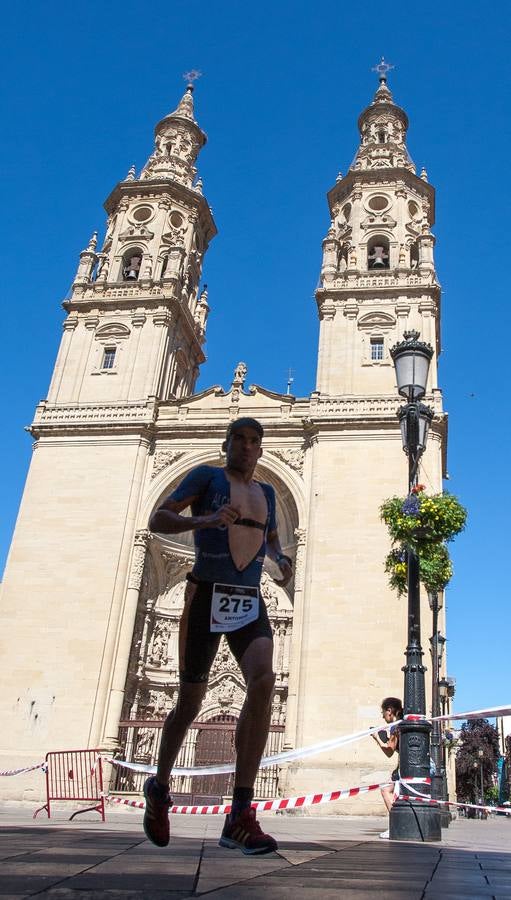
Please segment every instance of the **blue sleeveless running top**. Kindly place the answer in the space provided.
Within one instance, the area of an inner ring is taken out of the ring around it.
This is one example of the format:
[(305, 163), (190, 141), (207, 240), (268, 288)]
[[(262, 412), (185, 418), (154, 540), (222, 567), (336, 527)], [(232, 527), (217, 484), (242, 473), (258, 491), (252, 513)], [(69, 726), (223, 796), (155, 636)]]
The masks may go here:
[[(273, 486), (258, 481), (266, 497), (268, 511), (265, 525), (261, 532), (261, 546), (253, 560), (241, 572), (237, 569), (232, 559), (229, 546), (227, 528), (205, 528), (194, 531), (194, 538), (196, 559), (192, 573), (198, 580), (250, 586), (259, 586), (266, 550), (266, 541), (268, 533), (276, 529), (275, 493)], [(170, 496), (171, 500), (180, 501), (190, 497), (196, 497), (191, 506), (192, 515), (199, 516), (211, 513), (230, 502), (230, 484), (222, 468), (206, 465), (202, 465), (192, 469)], [(248, 524), (251, 520), (245, 520)]]

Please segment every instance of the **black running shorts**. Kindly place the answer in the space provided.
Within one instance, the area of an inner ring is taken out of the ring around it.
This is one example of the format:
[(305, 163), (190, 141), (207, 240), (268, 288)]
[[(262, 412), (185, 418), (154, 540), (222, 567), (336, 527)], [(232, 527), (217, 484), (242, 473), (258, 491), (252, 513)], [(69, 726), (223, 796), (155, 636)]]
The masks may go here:
[[(181, 651), (180, 681), (190, 683), (204, 683), (208, 681), (209, 673), (220, 643), (222, 634), (210, 631), (211, 600), (214, 586), (212, 582), (199, 582), (189, 579), (196, 589), (191, 600), (187, 605), (185, 593), (185, 607), (181, 624), (180, 642), (184, 644)], [(225, 634), (228, 645), (238, 664), (249, 645), (257, 638), (262, 637), (273, 639), (272, 631), (264, 601), (260, 594), (259, 618), (253, 622), (237, 630)]]

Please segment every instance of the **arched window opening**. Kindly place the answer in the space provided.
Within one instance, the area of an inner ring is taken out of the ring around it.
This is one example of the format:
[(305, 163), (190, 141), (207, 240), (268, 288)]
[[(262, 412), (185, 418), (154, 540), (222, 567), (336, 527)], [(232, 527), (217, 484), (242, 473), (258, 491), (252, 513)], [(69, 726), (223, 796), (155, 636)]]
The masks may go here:
[(123, 256), (122, 273), (122, 280), (127, 281), (138, 280), (142, 262), (142, 250), (134, 249), (129, 251)]
[(367, 265), (369, 270), (387, 269), (390, 267), (389, 248), (389, 243), (388, 238), (381, 236), (374, 236), (368, 245)]
[(379, 130), (378, 133), (378, 143), (385, 143), (386, 141), (386, 132), (383, 130)]

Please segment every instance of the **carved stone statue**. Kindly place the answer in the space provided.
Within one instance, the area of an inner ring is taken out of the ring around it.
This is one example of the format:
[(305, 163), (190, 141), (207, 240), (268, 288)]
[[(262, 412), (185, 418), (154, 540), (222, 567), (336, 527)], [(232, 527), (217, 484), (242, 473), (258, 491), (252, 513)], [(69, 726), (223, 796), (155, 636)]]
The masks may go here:
[(235, 370), (233, 379), (232, 386), (242, 386), (244, 385), (247, 373), (247, 365), (243, 362), (239, 362)]

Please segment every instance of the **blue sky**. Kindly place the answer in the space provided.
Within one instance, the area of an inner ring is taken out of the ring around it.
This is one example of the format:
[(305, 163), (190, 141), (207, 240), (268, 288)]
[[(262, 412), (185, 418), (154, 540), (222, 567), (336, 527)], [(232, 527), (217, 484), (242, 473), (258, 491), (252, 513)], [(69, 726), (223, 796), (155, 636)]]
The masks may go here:
[(509, 227), (509, 36), (507, 4), (466, 2), (411, 4), (401, 10), (370, 0), (357, 8), (340, 2), (260, 2), (252, 7), (236, 2), (155, 2), (145, 7), (131, 1), (77, 5), (58, 2), (30, 4), (25, 13), (4, 10), (1, 174), (3, 195), (2, 312), (4, 340), (5, 434), (1, 471), (4, 512), (0, 535), (3, 568), (31, 454), (31, 440), (23, 429), (32, 419), (36, 402), (45, 397), (61, 333), (62, 305), (90, 232), (104, 228), (103, 200), (134, 162), (139, 170), (152, 150), (153, 125), (175, 106), (185, 86), (180, 75), (194, 66), (204, 73), (196, 89), (196, 115), (209, 138), (198, 165), (220, 231), (207, 256), (204, 275), (209, 287), (208, 356), (198, 387), (229, 383), (238, 360), (248, 362), (248, 381), (284, 392), (288, 366), (294, 370), (294, 393), (302, 397), (314, 389), (318, 326), (313, 295), (319, 272), (322, 240), (330, 223), (325, 195), (340, 170), (346, 172), (358, 145), (357, 116), (372, 98), (378, 81), (371, 69), (383, 55), (397, 67), (388, 77), (394, 98), (410, 115), (408, 147), (419, 170), (424, 164), (437, 191), (436, 265), (443, 288), (441, 383), (449, 416), (449, 487), (469, 509), (469, 526), (452, 547), (456, 573), (449, 591), (449, 672), (458, 679), (456, 709), (465, 710), (511, 702), (507, 656), (511, 627), (508, 569), (511, 489), (505, 468), (511, 436), (506, 377), (510, 326), (508, 275), (510, 270)]

